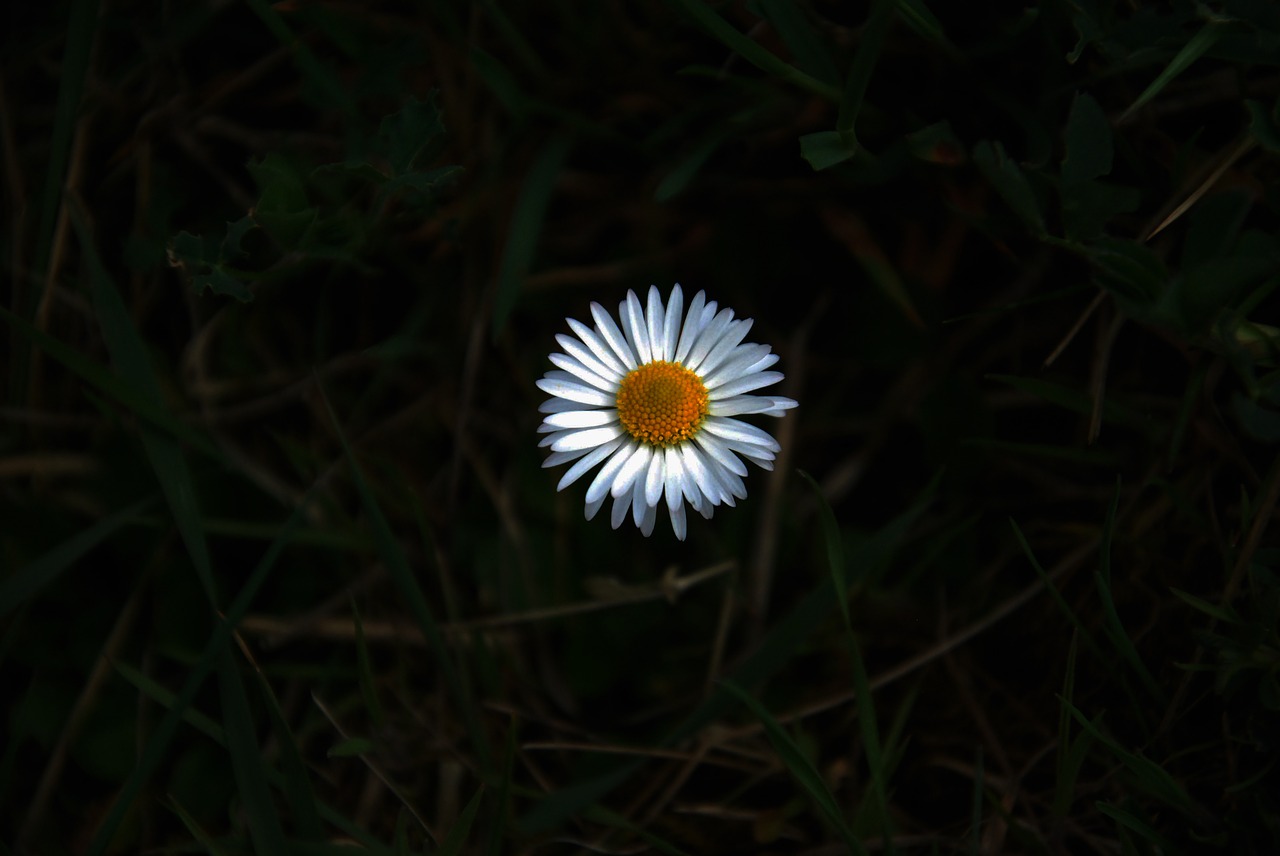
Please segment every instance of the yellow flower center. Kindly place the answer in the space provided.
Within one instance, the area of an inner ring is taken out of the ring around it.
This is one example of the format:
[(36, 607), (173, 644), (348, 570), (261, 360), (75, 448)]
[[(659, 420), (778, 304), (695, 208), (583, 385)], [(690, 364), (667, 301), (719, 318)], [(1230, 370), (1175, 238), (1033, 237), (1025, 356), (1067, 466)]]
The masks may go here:
[(638, 367), (623, 378), (616, 396), (616, 404), (622, 426), (634, 438), (648, 444), (665, 448), (687, 440), (695, 434), (708, 413), (708, 391), (697, 374), (677, 363), (666, 361), (654, 361)]

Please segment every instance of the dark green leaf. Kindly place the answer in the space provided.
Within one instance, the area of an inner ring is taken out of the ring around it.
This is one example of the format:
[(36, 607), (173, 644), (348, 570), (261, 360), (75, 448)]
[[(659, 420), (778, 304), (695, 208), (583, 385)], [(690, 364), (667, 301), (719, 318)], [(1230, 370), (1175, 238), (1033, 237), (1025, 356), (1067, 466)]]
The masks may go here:
[(1039, 202), (1026, 176), (1018, 164), (1009, 158), (1000, 142), (981, 141), (975, 146), (972, 157), (976, 165), (1014, 213), (1028, 225), (1036, 235), (1042, 235), (1046, 232)]
[(807, 134), (799, 138), (802, 157), (817, 171), (825, 170), (847, 160), (857, 154), (859, 147), (856, 140), (852, 135), (840, 133), (836, 131), (826, 131)]

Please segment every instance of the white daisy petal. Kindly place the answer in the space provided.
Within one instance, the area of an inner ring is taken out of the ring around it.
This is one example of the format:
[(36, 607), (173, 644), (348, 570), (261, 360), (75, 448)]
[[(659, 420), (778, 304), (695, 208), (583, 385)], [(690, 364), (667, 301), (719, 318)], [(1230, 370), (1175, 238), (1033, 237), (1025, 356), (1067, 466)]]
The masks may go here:
[(660, 454), (654, 454), (649, 464), (644, 480), (645, 484), (644, 499), (646, 504), (653, 505), (657, 503), (661, 496), (665, 475), (665, 456)]
[(556, 488), (563, 491), (598, 466), (584, 496), (584, 513), (590, 521), (612, 496), (611, 523), (616, 529), (628, 516), (646, 537), (652, 533), (659, 509), (665, 504), (676, 538), (687, 537), (687, 505), (709, 520), (719, 505), (732, 506), (746, 495), (747, 461), (770, 470), (781, 447), (769, 433), (735, 417), (750, 415), (782, 416), (797, 403), (788, 397), (748, 394), (782, 380), (782, 373), (767, 370), (780, 360), (766, 344), (743, 343), (753, 323), (697, 292), (686, 310), (681, 286), (676, 284), (665, 302), (655, 285), (649, 288), (643, 304), (633, 289), (619, 305), (617, 319), (596, 302), (590, 305), (595, 328), (568, 318), (573, 335), (556, 335), (562, 351), (549, 357), (555, 367), (536, 382), (551, 397), (540, 404), (539, 446), (550, 449), (543, 466), (569, 465)]
[(607, 425), (607, 426), (576, 431), (561, 436), (552, 443), (551, 447), (553, 451), (568, 451), (576, 449), (591, 448), (609, 441), (621, 436), (625, 433), (621, 425)]
[(548, 394), (576, 402), (604, 407), (615, 405), (614, 396), (580, 383), (567, 381), (556, 378), (545, 377), (537, 381), (538, 387)]
[(734, 396), (780, 382), (784, 377), (780, 372), (770, 371), (765, 371), (732, 380), (720, 387), (718, 391), (721, 396)]
[(551, 452), (541, 465), (545, 468), (555, 466), (572, 461), (582, 457), (590, 452), (590, 449), (575, 450), (562, 452)]
[(731, 323), (700, 365), (689, 367), (703, 375), (711, 373), (727, 359), (743, 340), (753, 323), (752, 319), (742, 319)]
[(607, 496), (607, 494), (598, 498), (594, 502), (588, 501), (585, 505), (585, 517), (587, 521), (592, 521), (602, 506)]
[(682, 541), (686, 540), (687, 530), (686, 515), (682, 504), (678, 504), (670, 509), (671, 522), (673, 531), (678, 540)]
[(695, 372), (712, 348), (719, 342), (720, 338), (733, 320), (733, 311), (728, 308), (719, 313), (706, 325), (693, 346), (684, 364)]
[(562, 490), (577, 480), (588, 471), (602, 461), (624, 442), (623, 438), (619, 437), (600, 445), (589, 451), (566, 471), (557, 485), (557, 491)]
[(539, 412), (546, 414), (560, 413), (575, 410), (581, 410), (582, 406), (580, 403), (561, 398), (551, 398), (541, 403), (538, 408)]
[(692, 443), (685, 443), (680, 448), (680, 453), (685, 470), (693, 478), (702, 494), (713, 504), (719, 504), (723, 493), (722, 487), (712, 471), (708, 468), (697, 446)]
[(543, 425), (561, 429), (577, 429), (603, 426), (618, 420), (617, 410), (611, 408), (604, 410), (577, 410), (552, 414), (548, 415), (544, 420)]
[(706, 430), (724, 439), (763, 447), (771, 451), (777, 451), (781, 448), (770, 435), (760, 429), (736, 419), (719, 417), (708, 417), (703, 424)]
[(701, 329), (699, 322), (705, 303), (705, 293), (699, 290), (691, 302), (688, 313), (682, 328), (673, 359), (678, 362), (683, 362)]
[(590, 386), (607, 393), (615, 393), (618, 387), (617, 381), (608, 381), (594, 373), (574, 359), (566, 355), (554, 353), (548, 356), (551, 362), (577, 379)]
[(786, 410), (792, 409), (798, 406), (798, 402), (792, 399), (784, 397), (765, 397), (772, 403), (772, 407), (766, 411), (762, 411), (763, 414), (778, 417), (782, 417)]
[(593, 302), (590, 306), (590, 311), (597, 325), (597, 331), (623, 365), (629, 370), (636, 368), (638, 363), (635, 355), (622, 332), (607, 311), (599, 303)]
[(630, 509), (632, 502), (632, 493), (628, 490), (621, 497), (615, 498), (611, 513), (611, 524), (613, 529), (618, 529), (626, 518), (628, 510)]
[(645, 499), (646, 486), (643, 479), (638, 479), (628, 493), (631, 497), (633, 523), (638, 527), (643, 527), (645, 518), (651, 514), (656, 518), (656, 504), (647, 503)]
[(748, 475), (747, 469), (737, 457), (721, 441), (706, 431), (696, 437), (694, 441), (704, 453), (724, 470), (742, 476)]
[(631, 489), (636, 480), (649, 464), (650, 457), (655, 451), (647, 445), (640, 445), (637, 452), (624, 464), (615, 477), (610, 490), (614, 497), (618, 497), (625, 491)]
[(600, 469), (588, 489), (585, 498), (587, 503), (592, 503), (600, 497), (608, 494), (618, 471), (627, 461), (631, 457), (642, 449), (636, 441), (631, 441), (619, 448)]
[(664, 361), (668, 358), (665, 353), (665, 327), (664, 323), (665, 315), (661, 296), (656, 286), (651, 285), (648, 295), (646, 322), (646, 327), (651, 348), (651, 359), (655, 361)]
[(708, 413), (713, 416), (726, 417), (751, 414), (759, 414), (768, 413), (774, 409), (773, 399), (767, 397), (746, 395), (741, 395), (719, 400), (712, 400), (709, 404)]
[(700, 374), (707, 389), (712, 392), (723, 383), (746, 374), (746, 369), (770, 355), (769, 345), (751, 344), (742, 344), (735, 347), (725, 360), (711, 370), (704, 370)]
[(602, 379), (616, 383), (626, 372), (614, 367), (618, 364), (614, 360), (609, 364), (600, 360), (592, 350), (576, 338), (563, 334), (557, 334), (556, 339), (567, 355), (571, 357), (584, 367)]
[(665, 312), (663, 335), (662, 333), (664, 360), (675, 360), (676, 351), (683, 313), (683, 296), (681, 287), (677, 282), (673, 288)]
[(657, 512), (657, 505), (645, 506), (642, 518), (638, 523), (642, 533), (645, 537), (649, 537), (652, 533), (655, 527)]
[(636, 354), (640, 364), (645, 364), (652, 360), (650, 343), (648, 337), (648, 332), (643, 308), (634, 291), (629, 290), (626, 300), (619, 306), (623, 329), (628, 341)]
[[(585, 324), (574, 319), (567, 319), (571, 329), (578, 338), (598, 361), (609, 369), (612, 374), (601, 376), (619, 378), (627, 372), (627, 368), (619, 359), (617, 355), (602, 337)], [(557, 342), (561, 341), (557, 335)]]

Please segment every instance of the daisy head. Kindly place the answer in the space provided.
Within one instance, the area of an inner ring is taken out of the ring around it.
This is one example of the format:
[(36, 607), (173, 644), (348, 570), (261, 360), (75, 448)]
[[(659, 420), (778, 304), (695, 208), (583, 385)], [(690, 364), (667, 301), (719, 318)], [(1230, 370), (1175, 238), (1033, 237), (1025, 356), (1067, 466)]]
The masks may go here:
[(657, 288), (651, 285), (645, 306), (632, 290), (618, 307), (619, 324), (598, 302), (590, 305), (594, 326), (567, 318), (572, 334), (555, 337), (564, 353), (551, 353), (550, 360), (556, 367), (536, 383), (552, 397), (542, 404), (541, 445), (552, 450), (543, 467), (573, 462), (557, 486), (560, 491), (600, 465), (585, 495), (585, 514), (589, 521), (612, 496), (612, 525), (616, 529), (629, 514), (647, 537), (652, 532), (663, 497), (677, 538), (686, 536), (685, 502), (709, 519), (721, 503), (731, 506), (746, 495), (744, 458), (769, 471), (780, 447), (770, 434), (735, 417), (752, 414), (780, 417), (798, 403), (789, 398), (748, 394), (783, 380), (782, 373), (767, 370), (779, 360), (767, 345), (742, 342), (753, 323), (697, 293), (685, 311), (681, 287), (676, 283), (665, 306)]

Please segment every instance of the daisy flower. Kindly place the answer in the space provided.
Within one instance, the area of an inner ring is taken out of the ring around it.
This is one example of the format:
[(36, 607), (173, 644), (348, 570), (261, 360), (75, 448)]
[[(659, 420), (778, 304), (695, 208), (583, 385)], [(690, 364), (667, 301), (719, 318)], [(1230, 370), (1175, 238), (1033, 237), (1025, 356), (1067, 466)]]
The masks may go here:
[(676, 283), (664, 308), (658, 288), (650, 286), (646, 308), (632, 290), (619, 306), (620, 326), (599, 303), (590, 304), (595, 327), (567, 318), (574, 336), (559, 334), (556, 338), (563, 352), (549, 355), (557, 370), (548, 371), (536, 384), (552, 397), (538, 408), (546, 416), (537, 430), (545, 435), (539, 445), (552, 450), (543, 467), (573, 462), (556, 487), (562, 490), (601, 464), (585, 495), (585, 517), (591, 520), (612, 495), (612, 525), (616, 530), (629, 513), (646, 537), (653, 531), (659, 505), (664, 498), (677, 539), (686, 538), (685, 502), (709, 519), (721, 503), (731, 506), (746, 495), (744, 458), (769, 471), (780, 447), (770, 434), (734, 417), (755, 413), (778, 417), (798, 403), (790, 398), (747, 394), (783, 380), (782, 373), (767, 370), (779, 360), (767, 345), (742, 342), (753, 323), (697, 293), (685, 313), (681, 287)]

